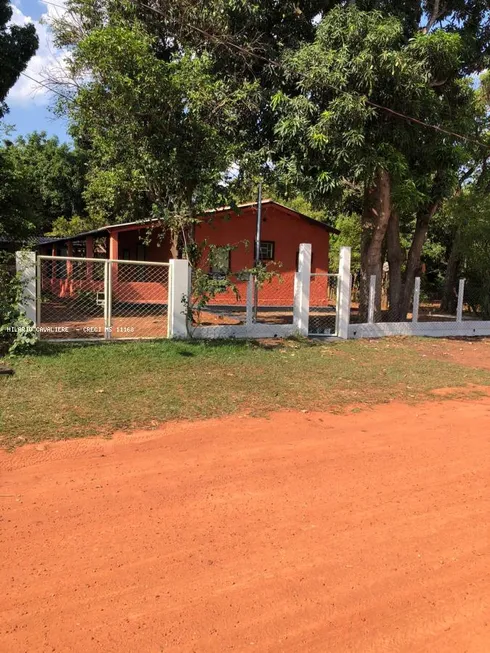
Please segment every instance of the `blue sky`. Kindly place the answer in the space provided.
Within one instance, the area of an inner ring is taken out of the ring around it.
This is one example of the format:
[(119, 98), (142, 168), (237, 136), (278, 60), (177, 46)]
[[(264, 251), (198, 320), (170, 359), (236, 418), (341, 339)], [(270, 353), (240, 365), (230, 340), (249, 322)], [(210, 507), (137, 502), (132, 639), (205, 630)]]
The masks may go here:
[[(56, 135), (63, 141), (69, 140), (67, 133), (67, 122), (61, 118), (57, 118), (50, 109), (54, 102), (53, 96), (47, 91), (25, 77), (21, 76), (17, 83), (11, 90), (6, 100), (11, 112), (4, 119), (4, 123), (14, 126), (15, 130), (11, 136), (23, 135), (33, 131), (45, 131), (50, 135)], [(31, 77), (37, 80), (42, 80), (49, 70), (61, 65), (63, 60), (63, 54), (54, 47), (49, 26), (43, 21), (49, 21), (52, 17), (63, 13), (64, 0), (12, 0), (12, 7), (14, 12), (12, 22), (21, 26), (32, 21), (35, 25), (40, 43), (37, 53), (31, 60), (25, 72)]]

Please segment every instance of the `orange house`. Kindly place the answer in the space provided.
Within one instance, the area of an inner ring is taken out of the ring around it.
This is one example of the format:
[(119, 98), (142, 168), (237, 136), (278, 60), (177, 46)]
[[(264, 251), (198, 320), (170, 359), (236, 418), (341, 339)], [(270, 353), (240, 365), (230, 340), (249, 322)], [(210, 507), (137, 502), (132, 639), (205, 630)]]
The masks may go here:
[[(259, 306), (292, 306), (294, 290), (294, 279), (297, 268), (299, 247), (300, 243), (312, 243), (312, 273), (325, 273), (329, 271), (329, 257), (330, 233), (339, 234), (337, 230), (272, 200), (263, 200), (262, 205), (260, 260), (278, 273), (278, 277), (264, 284), (259, 293)], [(161, 228), (146, 222), (111, 225), (68, 238), (54, 239), (40, 247), (40, 252), (46, 255), (119, 260), (166, 262), (172, 257), (169, 235), (163, 233)], [(240, 204), (238, 213), (226, 208), (206, 212), (194, 229), (196, 243), (215, 245), (214, 270), (208, 262), (202, 264), (210, 274), (237, 273), (254, 266), (257, 217), (257, 203)], [(118, 284), (127, 284), (126, 297), (129, 289), (134, 302), (152, 303), (151, 284), (143, 279), (124, 277), (124, 265), (119, 265)], [(74, 293), (84, 284), (68, 283), (72, 276), (68, 264), (61, 274), (52, 273), (52, 290), (61, 296)], [(213, 303), (221, 305), (236, 304), (236, 299), (231, 291), (217, 297)], [(237, 285), (241, 299), (245, 300), (247, 282), (238, 276)], [(312, 294), (316, 290), (313, 283)], [(209, 260), (204, 256), (203, 261)]]

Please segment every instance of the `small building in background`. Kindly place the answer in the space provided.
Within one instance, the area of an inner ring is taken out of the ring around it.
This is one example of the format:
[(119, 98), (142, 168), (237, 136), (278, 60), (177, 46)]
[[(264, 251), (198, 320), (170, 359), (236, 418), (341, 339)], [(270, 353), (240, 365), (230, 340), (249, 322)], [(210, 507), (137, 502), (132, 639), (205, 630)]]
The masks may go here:
[[(261, 306), (291, 306), (294, 290), (294, 279), (298, 264), (299, 244), (312, 243), (312, 273), (325, 273), (329, 271), (330, 235), (340, 233), (335, 229), (272, 200), (263, 200), (262, 206), (261, 236), (259, 258), (268, 268), (277, 272), (278, 276), (261, 288), (259, 298)], [(37, 248), (40, 253), (53, 256), (107, 259), (123, 261), (141, 261), (168, 262), (172, 257), (172, 246), (169, 234), (164, 232), (158, 223), (138, 222), (111, 225), (65, 238), (59, 238), (45, 241)], [(208, 263), (208, 258), (205, 251), (201, 267), (211, 274), (235, 274), (254, 266), (258, 203), (239, 204), (238, 211), (226, 208), (206, 212), (195, 226), (194, 240), (200, 244), (207, 243), (215, 246), (213, 266)], [(83, 288), (83, 278), (76, 284), (70, 278), (73, 265), (66, 265), (61, 262), (50, 267), (52, 291), (60, 296), (78, 292)], [(117, 277), (112, 281), (134, 285), (136, 294), (138, 284), (144, 283), (145, 267), (127, 266), (126, 272), (122, 264), (113, 273)], [(236, 299), (232, 292), (228, 291), (218, 296), (212, 303), (220, 305), (234, 304)], [(239, 276), (236, 281), (240, 295), (245, 298), (247, 281)], [(88, 265), (87, 274), (94, 274)]]

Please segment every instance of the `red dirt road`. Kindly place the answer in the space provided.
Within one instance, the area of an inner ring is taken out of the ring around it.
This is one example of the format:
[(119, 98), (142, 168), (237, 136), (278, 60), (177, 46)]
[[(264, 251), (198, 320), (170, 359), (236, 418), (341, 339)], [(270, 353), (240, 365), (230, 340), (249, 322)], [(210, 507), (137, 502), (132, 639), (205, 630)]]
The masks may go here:
[(118, 436), (113, 440), (85, 440), (47, 445), (45, 450), (30, 446), (1, 456), (0, 643), (1, 653), (70, 652), (241, 652), (376, 653), (385, 652), (486, 653), (490, 650), (490, 398), (474, 401), (446, 401), (410, 407), (395, 404), (348, 416), (279, 413), (270, 419), (230, 418), (200, 423), (171, 425), (158, 432)]

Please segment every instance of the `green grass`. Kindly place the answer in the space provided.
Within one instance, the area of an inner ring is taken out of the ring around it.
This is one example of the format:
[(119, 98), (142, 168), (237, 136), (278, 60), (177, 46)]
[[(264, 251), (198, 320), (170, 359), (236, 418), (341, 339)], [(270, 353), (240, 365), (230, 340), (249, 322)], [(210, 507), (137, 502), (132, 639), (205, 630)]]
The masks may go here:
[(384, 340), (379, 342), (357, 341), (322, 343), (287, 341), (270, 346), (247, 342), (173, 342), (169, 341), (122, 343), (106, 345), (43, 345), (33, 355), (9, 361), (16, 371), (13, 377), (0, 376), (0, 445), (9, 448), (25, 442), (110, 434), (116, 430), (151, 426), (168, 420), (205, 418), (234, 413), (260, 415), (279, 409), (314, 410), (356, 410), (361, 407), (396, 399), (416, 401), (430, 397), (430, 390), (443, 387), (462, 387), (469, 384), (490, 385), (490, 372), (424, 357), (407, 341)]

